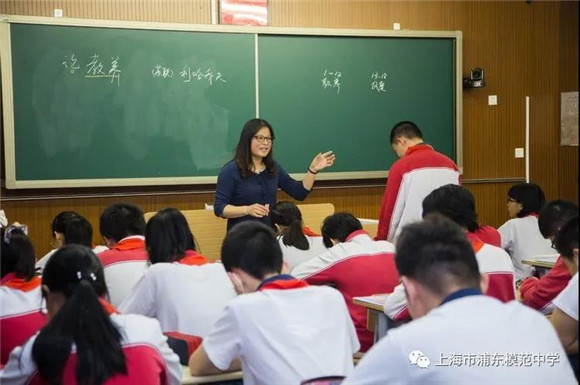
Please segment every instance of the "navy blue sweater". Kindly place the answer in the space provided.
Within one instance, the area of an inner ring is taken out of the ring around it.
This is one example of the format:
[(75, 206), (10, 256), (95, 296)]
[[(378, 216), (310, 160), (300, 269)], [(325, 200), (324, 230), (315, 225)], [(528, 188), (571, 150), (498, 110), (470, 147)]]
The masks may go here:
[[(261, 204), (269, 204), (272, 209), (276, 201), (278, 187), (294, 198), (301, 201), (305, 199), (310, 190), (305, 189), (302, 183), (290, 177), (280, 165), (276, 161), (275, 166), (275, 175), (269, 176), (266, 170), (258, 174), (253, 173), (245, 179), (242, 179), (239, 170), (235, 161), (229, 161), (222, 169), (218, 177), (214, 206), (214, 212), (216, 216), (222, 216), (226, 205), (241, 206), (251, 205), (256, 203)], [(237, 223), (247, 220), (259, 220), (268, 225), (270, 224), (270, 217), (258, 218), (247, 216), (236, 218), (228, 219), (228, 231)]]

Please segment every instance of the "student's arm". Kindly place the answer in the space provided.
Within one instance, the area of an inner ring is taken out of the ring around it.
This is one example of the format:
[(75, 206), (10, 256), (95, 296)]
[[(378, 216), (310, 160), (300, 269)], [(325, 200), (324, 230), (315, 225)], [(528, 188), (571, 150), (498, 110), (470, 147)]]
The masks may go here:
[(578, 321), (574, 319), (557, 307), (556, 307), (551, 315), (550, 320), (554, 327), (565, 351), (569, 354), (577, 354), (579, 350), (578, 347)]
[(204, 338), (203, 342), (197, 349), (191, 357), (189, 361), (189, 366), (191, 374), (195, 376), (200, 376), (225, 372), (232, 370), (239, 370), (240, 364), (235, 362), (235, 359), (241, 355), (241, 343), (243, 330), (239, 328), (238, 321), (235, 310), (231, 307), (236, 305), (234, 298), (225, 308), (222, 314), (213, 327), (208, 336)]
[(14, 348), (10, 354), (7, 364), (0, 372), (0, 383), (5, 385), (28, 384), (35, 374), (37, 374), (37, 368), (32, 358), (32, 349), (35, 337), (28, 340), (23, 346)]
[(219, 374), (232, 371), (237, 371), (241, 370), (241, 362), (238, 358), (234, 359), (230, 367), (226, 370), (222, 370), (216, 367), (213, 363), (209, 358), (202, 345), (200, 345), (193, 354), (190, 358), (189, 363), (190, 372), (192, 376), (202, 376), (206, 375)]
[(388, 295), (384, 307), (384, 313), (391, 319), (397, 321), (409, 319), (410, 315), (407, 308), (407, 302), (406, 293), (402, 282), (394, 288), (394, 292)]
[(552, 306), (549, 306), (554, 299), (567, 285), (571, 277), (567, 268), (563, 262), (561, 257), (559, 257), (554, 267), (546, 274), (539, 279), (535, 277), (527, 277), (522, 283), (519, 288), (521, 300), (524, 304), (542, 312), (545, 314), (551, 312)]
[[(333, 275), (330, 266), (338, 260), (331, 247), (331, 249), (316, 257), (308, 260), (298, 265), (292, 270), (291, 275), (299, 279), (304, 280), (310, 284), (320, 285), (332, 283), (333, 279)], [(333, 246), (333, 248), (340, 247), (340, 244)]]
[(379, 216), (379, 222), (377, 232), (376, 240), (392, 240), (395, 234), (395, 231), (400, 219), (394, 211), (395, 205), (398, 199), (404, 199), (404, 196), (398, 197), (400, 188), (402, 181), (402, 175), (396, 163), (390, 169), (384, 194), (381, 205)]

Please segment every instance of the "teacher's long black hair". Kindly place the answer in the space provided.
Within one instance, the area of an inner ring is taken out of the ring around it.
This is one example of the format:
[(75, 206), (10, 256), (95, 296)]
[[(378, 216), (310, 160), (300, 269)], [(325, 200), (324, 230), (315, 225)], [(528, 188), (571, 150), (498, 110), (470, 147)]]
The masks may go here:
[[(272, 140), (275, 138), (273, 129), (269, 123), (265, 120), (256, 118), (248, 121), (243, 127), (237, 147), (234, 159), (238, 167), (242, 179), (249, 177), (253, 167), (251, 148), (251, 143), (254, 137), (259, 130), (265, 127), (269, 129)], [(273, 152), (273, 142), (269, 153), (263, 160), (267, 171), (270, 176), (273, 176), (275, 172), (275, 166)]]
[[(126, 360), (121, 343), (122, 336), (114, 325), (99, 299), (107, 294), (103, 268), (99, 260), (89, 248), (79, 245), (68, 245), (56, 251), (47, 264), (43, 273), (42, 284), (52, 293), (60, 293), (65, 297), (66, 301), (45, 327), (40, 332), (33, 346), (32, 356), (37, 366), (40, 377), (52, 385), (61, 384), (65, 367), (74, 343), (77, 353), (77, 361), (75, 371), (77, 383), (81, 384), (100, 385), (115, 374), (127, 374)], [(47, 304), (50, 310), (50, 300)]]

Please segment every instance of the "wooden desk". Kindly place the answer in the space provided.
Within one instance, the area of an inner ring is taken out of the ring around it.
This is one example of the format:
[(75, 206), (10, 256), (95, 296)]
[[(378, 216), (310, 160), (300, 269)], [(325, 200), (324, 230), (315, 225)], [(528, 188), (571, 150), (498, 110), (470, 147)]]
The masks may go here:
[(243, 377), (242, 371), (231, 372), (222, 374), (197, 377), (191, 375), (188, 366), (182, 366), (182, 385), (199, 384), (205, 384), (219, 382), (224, 381), (237, 380), (241, 380)]
[(533, 266), (538, 270), (538, 275), (541, 276), (545, 274), (549, 269), (553, 268), (559, 256), (558, 254), (549, 254), (545, 255), (539, 255), (535, 256), (531, 259), (527, 260), (522, 260), (522, 263)]
[(353, 297), (353, 303), (367, 308), (367, 329), (374, 332), (374, 341), (375, 343), (387, 333), (389, 327), (392, 326), (392, 322), (384, 313), (384, 304), (388, 295), (389, 294), (378, 294), (373, 296), (363, 297)]

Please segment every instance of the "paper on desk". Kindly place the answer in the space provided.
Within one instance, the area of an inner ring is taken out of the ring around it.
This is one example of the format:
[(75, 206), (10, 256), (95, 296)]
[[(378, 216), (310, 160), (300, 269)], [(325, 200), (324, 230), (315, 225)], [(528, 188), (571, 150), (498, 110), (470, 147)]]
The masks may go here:
[(531, 258), (531, 260), (536, 261), (549, 262), (556, 263), (557, 260), (559, 256), (559, 254), (546, 254), (542, 255), (537, 255)]
[(378, 294), (376, 295), (369, 296), (363, 297), (356, 297), (352, 298), (355, 299), (359, 301), (380, 306), (384, 306), (384, 305), (389, 294)]

